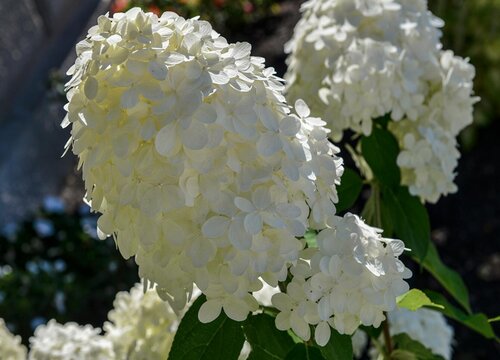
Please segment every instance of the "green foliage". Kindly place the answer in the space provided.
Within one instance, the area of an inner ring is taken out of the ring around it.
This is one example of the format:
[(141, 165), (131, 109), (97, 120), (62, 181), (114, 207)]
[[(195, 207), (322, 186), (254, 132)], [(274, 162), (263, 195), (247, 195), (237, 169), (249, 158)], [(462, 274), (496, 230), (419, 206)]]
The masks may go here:
[(419, 342), (414, 340), (405, 334), (398, 334), (393, 336), (394, 346), (394, 351), (391, 353), (390, 358), (392, 360), (444, 360), (444, 357), (434, 354), (433, 354), (431, 350), (427, 348)]
[(31, 216), (7, 233), (0, 235), (0, 314), (11, 327), (13, 332), (22, 337), (25, 343), (33, 333), (33, 326), (53, 318), (62, 323), (73, 321), (100, 327), (109, 310), (118, 291), (128, 290), (138, 281), (137, 268), (133, 260), (125, 261), (118, 252), (112, 239), (101, 241), (96, 238), (95, 230), (97, 217), (89, 213), (88, 207), (83, 205), (81, 211), (68, 213), (63, 211), (40, 210), (37, 214)]
[(338, 333), (335, 329), (331, 329), (331, 336), (328, 343), (324, 347), (320, 347), (321, 353), (326, 360), (349, 360), (353, 359), (353, 350), (352, 345), (351, 336), (347, 335), (342, 335)]
[(285, 358), (285, 360), (325, 360), (322, 355), (319, 349), (306, 343), (300, 343), (295, 345)]
[(475, 314), (468, 314), (453, 305), (442, 295), (436, 292), (427, 290), (426, 293), (432, 302), (442, 305), (445, 308), (439, 309), (444, 315), (463, 324), (487, 338), (492, 339), (497, 338), (486, 315), (481, 313)]
[(390, 218), (394, 228), (394, 232), (398, 238), (404, 241), (406, 246), (410, 248), (412, 252), (419, 261), (425, 259), (430, 243), (430, 223), (427, 211), (419, 199), (409, 194), (407, 187), (397, 187), (393, 188), (387, 187), (382, 187), (382, 200), (386, 207), (387, 216)]
[(397, 298), (397, 303), (399, 307), (409, 309), (407, 310), (415, 311), (424, 306), (439, 308), (443, 309), (443, 305), (433, 303), (425, 293), (420, 290), (416, 289), (411, 289), (411, 290)]
[(339, 213), (348, 209), (353, 206), (353, 205), (358, 198), (361, 191), (363, 185), (362, 180), (358, 174), (353, 170), (345, 167), (341, 180), (341, 184), (337, 188), (338, 195), (339, 201), (336, 205), (337, 212)]
[(202, 305), (206, 300), (205, 296), (200, 296), (192, 305), (183, 318), (176, 333), (168, 358), (170, 360), (207, 360), (218, 359), (224, 353), (224, 359), (230, 360), (238, 358), (245, 339), (241, 324), (230, 319), (222, 312), (217, 319), (207, 324), (200, 323), (198, 319), (198, 311)]
[(471, 309), (469, 301), (469, 294), (466, 286), (459, 274), (444, 264), (441, 260), (435, 245), (431, 243), (429, 247), (427, 255), (423, 263), (424, 268), (430, 272), (443, 286), (465, 310), (470, 313)]
[(279, 360), (284, 358), (291, 350), (294, 347), (295, 343), (287, 332), (277, 330), (274, 323), (274, 318), (266, 314), (260, 314), (251, 316), (243, 323), (243, 329), (246, 339), (250, 343), (252, 350), (247, 360)]
[(399, 151), (397, 141), (393, 135), (387, 130), (374, 126), (371, 136), (363, 137), (361, 141), (361, 150), (363, 156), (370, 167), (377, 181), (383, 185), (390, 187), (395, 187), (400, 185), (400, 172), (396, 162)]

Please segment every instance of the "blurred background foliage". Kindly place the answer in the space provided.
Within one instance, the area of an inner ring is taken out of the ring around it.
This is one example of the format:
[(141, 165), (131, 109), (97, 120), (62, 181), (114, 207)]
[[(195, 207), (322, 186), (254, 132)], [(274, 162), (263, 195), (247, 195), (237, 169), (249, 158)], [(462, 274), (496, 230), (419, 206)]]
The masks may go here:
[[(97, 216), (89, 213), (88, 207), (84, 205), (69, 211), (59, 198), (49, 197), (38, 212), (30, 216), (22, 223), (10, 225), (1, 231), (0, 240), (0, 312), (13, 332), (22, 336), (25, 344), (37, 325), (55, 317), (60, 322), (73, 321), (101, 326), (112, 304), (116, 292), (130, 288), (138, 279), (136, 266), (132, 260), (124, 261), (110, 238), (105, 241), (97, 240), (95, 230)], [(429, 6), (432, 11), (447, 22), (443, 31), (444, 46), (464, 57), (469, 57), (476, 68), (475, 91), (482, 99), (475, 109), (475, 123), (462, 134), (463, 147), (470, 148), (474, 146), (479, 129), (500, 120), (500, 108), (497, 104), (500, 89), (500, 0), (429, 0)], [(214, 28), (228, 38), (249, 41), (254, 45), (264, 43), (267, 30), (259, 31), (261, 22), (271, 19), (270, 24), (290, 38), (292, 28), (279, 28), (291, 15), (294, 22), (297, 15), (283, 9), (297, 9), (298, 0), (115, 0), (111, 6), (111, 12), (124, 11), (136, 5), (153, 12), (174, 11), (186, 17), (199, 15), (213, 24)], [(51, 79), (53, 96), (60, 99), (63, 95), (63, 84), (65, 80), (55, 74)], [(266, 59), (272, 63), (278, 59), (282, 64), (284, 57), (282, 47), (274, 45), (274, 59)]]
[(40, 210), (21, 223), (7, 226), (0, 236), (0, 312), (11, 330), (23, 338), (23, 342), (27, 343), (35, 327), (53, 318), (62, 323), (69, 321), (76, 321), (82, 324), (90, 323), (100, 328), (111, 306), (117, 291), (128, 290), (138, 279), (137, 268), (133, 260), (125, 261), (116, 249), (114, 242), (110, 238), (104, 241), (97, 239), (96, 228), (97, 215), (89, 213), (89, 206), (82, 204), (77, 210), (67, 211), (63, 202), (59, 198), (48, 197)]
[(474, 88), (477, 95), (481, 97), (481, 101), (475, 105), (474, 124), (462, 132), (461, 138), (463, 146), (468, 150), (476, 143), (478, 127), (484, 127), (496, 120), (500, 120), (500, 106), (498, 106), (498, 98), (500, 91), (500, 0), (429, 0), (429, 6), (430, 10), (445, 21), (445, 26), (443, 30), (443, 39), (444, 47), (451, 49), (457, 54), (463, 57), (469, 57), (472, 63), (476, 68), (476, 75), (474, 83)]

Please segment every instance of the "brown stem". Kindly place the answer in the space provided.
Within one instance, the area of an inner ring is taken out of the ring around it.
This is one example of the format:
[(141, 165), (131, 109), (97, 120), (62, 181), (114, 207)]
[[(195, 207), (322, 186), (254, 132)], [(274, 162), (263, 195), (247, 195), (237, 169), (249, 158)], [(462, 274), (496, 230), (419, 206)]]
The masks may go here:
[(387, 315), (387, 312), (386, 315), (386, 319), (383, 323), (382, 325), (383, 327), (383, 334), (387, 352), (389, 357), (393, 350), (393, 346), (392, 341), (389, 330), (389, 323)]

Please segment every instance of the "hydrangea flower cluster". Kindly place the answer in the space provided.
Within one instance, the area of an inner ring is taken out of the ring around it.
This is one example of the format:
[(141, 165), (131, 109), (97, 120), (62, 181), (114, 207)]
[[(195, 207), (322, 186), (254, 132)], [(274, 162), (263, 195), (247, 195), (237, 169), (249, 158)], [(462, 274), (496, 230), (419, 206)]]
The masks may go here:
[[(453, 329), (447, 322), (444, 316), (439, 312), (430, 309), (422, 308), (415, 311), (411, 311), (406, 309), (398, 308), (388, 314), (389, 322), (390, 326), (389, 330), (391, 335), (405, 333), (413, 339), (419, 342), (429, 349), (435, 354), (441, 356), (447, 360), (451, 360), (453, 349), (453, 339), (454, 333)], [(373, 347), (370, 351), (371, 359), (377, 359), (378, 355), (377, 349)]]
[(368, 226), (358, 216), (348, 213), (344, 217), (334, 216), (329, 221), (330, 227), (323, 230), (317, 235), (318, 248), (305, 249), (303, 259), (310, 258), (310, 261), (303, 260), (292, 268), (293, 280), (288, 284), (286, 293), (278, 293), (272, 297), (273, 304), (280, 312), (276, 318), (276, 327), (281, 330), (291, 329), (304, 340), (310, 340), (310, 325), (316, 326), (314, 336), (317, 343), (323, 347), (328, 341), (331, 333), (330, 326), (342, 334), (352, 334), (360, 324), (378, 327), (385, 318), (384, 312), (391, 311), (396, 307), (396, 297), (408, 291), (409, 285), (403, 280), (410, 277), (411, 273), (398, 258), (404, 250), (404, 243), (399, 240), (382, 238), (380, 234), (381, 230)]
[(178, 322), (177, 316), (168, 304), (159, 298), (155, 290), (151, 288), (145, 291), (143, 284), (136, 284), (129, 292), (124, 291), (117, 294), (113, 304), (115, 308), (108, 313), (108, 322), (104, 323), (105, 337), (113, 344), (116, 360), (151, 359), (165, 359), (170, 349)]
[(29, 339), (30, 343), (30, 347), (29, 360), (85, 360), (89, 359), (104, 360), (108, 360), (115, 359), (112, 343), (100, 335), (101, 330), (90, 325), (81, 326), (71, 322), (64, 325), (58, 323), (53, 319), (45, 325), (41, 325), (36, 328), (34, 336)]
[[(302, 5), (302, 17), (295, 29), (294, 36), (287, 44), (285, 50), (290, 54), (287, 60), (289, 67), (286, 76), (289, 100), (302, 98), (307, 100), (314, 115), (324, 117), (332, 130), (331, 137), (338, 141), (346, 129), (366, 135), (371, 133), (373, 119), (389, 114), (393, 122), (391, 129), (398, 138), (402, 151), (398, 162), (402, 172), (402, 183), (409, 186), (412, 194), (420, 196), (425, 201), (436, 202), (440, 196), (456, 191), (454, 170), (459, 156), (455, 138), (460, 131), (472, 122), (473, 105), (478, 99), (473, 94), (474, 68), (468, 61), (442, 49), (440, 28), (444, 23), (428, 11), (426, 0), (378, 0), (370, 1), (354, 0), (310, 0)], [(428, 147), (424, 155), (416, 148)], [(407, 133), (411, 134), (413, 140), (404, 139)]]
[(7, 327), (3, 319), (0, 319), (0, 353), (3, 358), (11, 360), (26, 360), (27, 351), (24, 345), (21, 344), (21, 340), (20, 336), (16, 336), (11, 333)]
[(93, 210), (103, 214), (98, 221), (98, 232), (102, 238), (112, 234), (124, 258), (135, 256), (140, 277), (157, 284), (157, 292), (179, 312), (189, 298), (195, 283), (208, 299), (199, 312), (200, 321), (211, 322), (223, 310), (233, 320), (242, 320), (259, 306), (251, 293), (262, 288), (261, 279), (273, 286), (286, 279), (288, 267), (297, 260), (305, 244), (296, 238), (303, 236), (307, 228), (323, 228), (328, 217), (335, 213), (336, 189), (343, 171), (342, 160), (336, 156), (338, 149), (330, 143), (322, 120), (310, 116), (309, 107), (298, 99), (293, 110), (285, 102), (281, 80), (274, 75), (274, 70), (264, 68), (263, 59), (250, 56), (250, 45), (245, 43), (229, 44), (204, 21), (187, 19), (166, 11), (161, 17), (133, 8), (129, 12), (100, 17), (85, 39), (77, 45), (77, 61), (69, 71), (67, 115), (61, 126), (73, 125), (68, 145), (79, 158), (87, 191), (86, 198)]

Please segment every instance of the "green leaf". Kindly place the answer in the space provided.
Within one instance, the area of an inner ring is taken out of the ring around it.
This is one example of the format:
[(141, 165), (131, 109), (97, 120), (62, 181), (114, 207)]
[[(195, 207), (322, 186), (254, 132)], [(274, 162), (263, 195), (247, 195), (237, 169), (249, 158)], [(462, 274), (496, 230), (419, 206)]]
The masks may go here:
[(473, 314), (468, 314), (464, 312), (447, 301), (445, 297), (439, 293), (429, 290), (424, 291), (433, 302), (444, 306), (444, 309), (439, 309), (442, 313), (450, 318), (455, 320), (463, 324), (487, 338), (490, 339), (494, 339), (496, 336), (486, 315), (481, 313)]
[(201, 306), (206, 300), (205, 296), (200, 296), (193, 304), (183, 317), (175, 336), (168, 358), (170, 360), (208, 360), (225, 358), (229, 360), (238, 358), (245, 339), (241, 324), (230, 319), (223, 313), (211, 323), (205, 324), (201, 323), (198, 319), (198, 311)]
[(443, 305), (433, 303), (425, 293), (420, 290), (416, 289), (411, 289), (406, 293), (396, 298), (399, 307), (409, 309), (407, 310), (415, 311), (424, 306), (434, 307), (439, 308), (443, 308)]
[(382, 184), (391, 187), (397, 187), (400, 183), (400, 172), (396, 162), (399, 151), (398, 143), (394, 136), (387, 130), (378, 127), (374, 127), (370, 136), (361, 138), (361, 149), (363, 156), (370, 167), (376, 179)]
[(351, 336), (347, 335), (342, 335), (338, 333), (335, 329), (331, 329), (331, 335), (328, 343), (323, 347), (319, 347), (321, 353), (326, 360), (353, 360), (353, 350), (352, 345)]
[(360, 176), (353, 170), (345, 167), (341, 180), (341, 184), (337, 188), (338, 195), (339, 201), (336, 205), (337, 212), (341, 212), (351, 208), (357, 199), (361, 191), (362, 187), (362, 180)]
[(383, 329), (381, 325), (377, 328), (376, 328), (372, 326), (367, 326), (361, 325), (360, 328), (363, 331), (367, 334), (370, 338), (377, 339), (379, 338), (381, 334)]
[(469, 301), (469, 294), (466, 286), (459, 274), (444, 264), (441, 260), (435, 245), (431, 243), (428, 250), (427, 256), (422, 264), (426, 270), (430, 272), (443, 286), (467, 312), (471, 313), (471, 309)]
[(432, 353), (432, 351), (419, 342), (411, 338), (406, 334), (398, 334), (393, 337), (395, 350), (391, 354), (390, 359), (399, 360), (445, 360), (442, 356)]
[(286, 355), (285, 360), (325, 360), (321, 354), (320, 350), (316, 347), (310, 346), (303, 343), (299, 343), (294, 346), (290, 352)]
[(308, 246), (308, 247), (317, 248), (318, 246), (317, 247), (316, 235), (317, 235), (316, 231), (312, 230), (308, 230), (305, 234), (304, 237)]
[(492, 318), (488, 319), (488, 320), (490, 323), (495, 322), (496, 322), (500, 321), (500, 316), (499, 316)]
[(409, 194), (407, 187), (398, 187), (394, 189), (387, 187), (382, 187), (382, 198), (381, 203), (383, 203), (386, 215), (390, 217), (391, 223), (394, 227), (394, 232), (398, 238), (404, 241), (405, 245), (411, 249), (412, 253), (421, 261), (425, 259), (430, 243), (430, 224), (428, 214), (426, 209), (419, 199)]
[(250, 343), (252, 350), (247, 360), (282, 360), (291, 350), (295, 344), (293, 340), (286, 331), (280, 331), (276, 329), (274, 319), (273, 317), (265, 314), (257, 314), (259, 315), (249, 316), (243, 325), (243, 329), (246, 339)]

